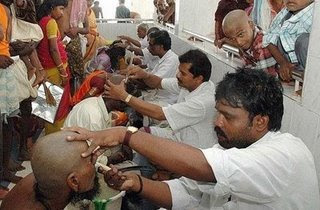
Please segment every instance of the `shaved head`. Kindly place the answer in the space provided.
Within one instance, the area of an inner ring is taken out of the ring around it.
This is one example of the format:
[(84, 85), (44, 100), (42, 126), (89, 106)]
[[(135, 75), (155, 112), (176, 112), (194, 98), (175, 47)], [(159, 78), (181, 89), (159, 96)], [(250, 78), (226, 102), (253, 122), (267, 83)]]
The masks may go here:
[(230, 12), (229, 12), (225, 17), (222, 24), (223, 30), (225, 34), (229, 32), (231, 30), (233, 30), (240, 25), (242, 25), (248, 23), (250, 20), (250, 18), (249, 18), (244, 10), (234, 10)]
[(91, 156), (83, 159), (80, 155), (87, 150), (88, 146), (86, 142), (76, 142), (78, 141), (69, 142), (65, 139), (68, 135), (72, 135), (72, 132), (66, 131), (61, 131), (43, 137), (37, 141), (32, 151), (31, 164), (36, 181), (41, 191), (48, 196), (64, 190), (65, 191), (70, 192), (70, 199), (72, 199), (72, 195), (91, 192), (90, 199), (98, 190), (99, 186), (95, 186), (97, 181), (95, 179), (96, 175), (94, 166), (91, 162)]
[(255, 27), (251, 19), (249, 18), (244, 10), (233, 10), (226, 15), (223, 21), (222, 26), (223, 31), (226, 36), (227, 37), (232, 40), (236, 42), (239, 48), (246, 50), (251, 47), (254, 37), (254, 33)]

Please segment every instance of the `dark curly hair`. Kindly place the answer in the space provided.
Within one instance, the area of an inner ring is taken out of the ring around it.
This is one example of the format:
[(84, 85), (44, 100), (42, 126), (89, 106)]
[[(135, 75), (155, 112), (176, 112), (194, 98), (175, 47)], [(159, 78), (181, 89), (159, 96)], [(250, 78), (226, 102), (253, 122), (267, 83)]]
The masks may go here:
[(190, 50), (183, 54), (184, 55), (179, 56), (179, 62), (182, 63), (191, 63), (191, 67), (190, 67), (189, 71), (194, 77), (201, 76), (199, 75), (203, 76), (203, 81), (209, 81), (209, 80), (211, 76), (211, 70), (212, 66), (211, 63), (206, 54), (199, 50)]
[(284, 111), (283, 104), (283, 89), (279, 80), (263, 71), (243, 68), (244, 69), (238, 69), (236, 73), (227, 73), (221, 82), (217, 86), (215, 97), (216, 101), (226, 100), (229, 105), (235, 108), (243, 108), (248, 111), (251, 122), (256, 115), (269, 116), (268, 131), (278, 131), (281, 127), (281, 123)]

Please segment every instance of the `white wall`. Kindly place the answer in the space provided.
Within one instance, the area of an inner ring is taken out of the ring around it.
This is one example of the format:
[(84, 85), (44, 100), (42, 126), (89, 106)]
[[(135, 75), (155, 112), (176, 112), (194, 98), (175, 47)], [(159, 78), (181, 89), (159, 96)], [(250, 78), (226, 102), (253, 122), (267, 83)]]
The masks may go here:
[(210, 33), (214, 32), (214, 14), (217, 7), (219, 1), (217, 0), (180, 0), (180, 6), (179, 23), (181, 28), (184, 28), (205, 36), (209, 35)]
[[(153, 13), (154, 9), (153, 2), (152, 0), (126, 0), (125, 2), (125, 6), (129, 8), (130, 11), (138, 12), (141, 16), (141, 18), (146, 19), (152, 18)], [(99, 0), (101, 6), (103, 11), (104, 17), (104, 18), (109, 19), (113, 19), (115, 18), (115, 14), (116, 8), (119, 4), (119, 0)]]

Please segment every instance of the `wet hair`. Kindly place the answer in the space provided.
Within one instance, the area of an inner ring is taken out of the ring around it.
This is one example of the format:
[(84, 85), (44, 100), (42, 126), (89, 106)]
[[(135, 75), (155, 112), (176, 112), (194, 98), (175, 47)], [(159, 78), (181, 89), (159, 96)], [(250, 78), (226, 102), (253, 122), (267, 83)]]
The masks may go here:
[(283, 89), (279, 80), (263, 71), (243, 68), (244, 69), (238, 69), (236, 73), (227, 73), (223, 79), (218, 85), (216, 89), (215, 99), (218, 101), (224, 100), (231, 106), (235, 108), (242, 108), (249, 112), (249, 117), (251, 122), (256, 115), (269, 116), (268, 131), (278, 131), (281, 127), (281, 123), (284, 110), (283, 105)]
[(169, 34), (166, 30), (158, 30), (160, 31), (156, 31), (150, 34), (149, 36), (150, 40), (151, 38), (154, 39), (154, 44), (158, 45), (162, 45), (165, 51), (172, 49), (171, 48), (171, 38)]
[(50, 14), (53, 9), (58, 6), (62, 6), (67, 7), (68, 3), (68, 0), (45, 0), (39, 7), (37, 11), (37, 20), (39, 21), (44, 17)]
[(121, 4), (124, 4), (125, 2), (125, 0), (119, 0), (120, 5)]
[(148, 35), (154, 32), (159, 31), (161, 30), (157, 27), (152, 27), (148, 29), (147, 34)]
[(193, 74), (194, 77), (201, 76), (199, 75), (203, 76), (203, 82), (208, 81), (210, 81), (209, 80), (211, 76), (211, 70), (212, 66), (210, 61), (206, 55), (206, 54), (199, 50), (190, 50), (183, 54), (184, 55), (179, 56), (179, 59), (180, 63), (190, 63), (192, 64), (189, 70), (190, 73)]

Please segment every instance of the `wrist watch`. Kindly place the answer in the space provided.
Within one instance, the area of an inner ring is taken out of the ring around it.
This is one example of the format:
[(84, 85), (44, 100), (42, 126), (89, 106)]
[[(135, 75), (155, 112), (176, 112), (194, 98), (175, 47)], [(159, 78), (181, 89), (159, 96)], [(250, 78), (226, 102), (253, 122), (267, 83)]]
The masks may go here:
[(123, 142), (123, 145), (129, 146), (129, 142), (132, 134), (136, 133), (138, 130), (138, 128), (131, 126), (130, 125), (127, 129)]

